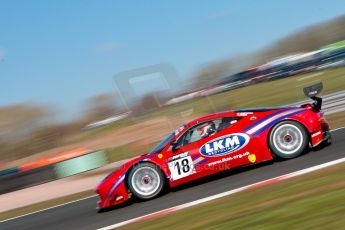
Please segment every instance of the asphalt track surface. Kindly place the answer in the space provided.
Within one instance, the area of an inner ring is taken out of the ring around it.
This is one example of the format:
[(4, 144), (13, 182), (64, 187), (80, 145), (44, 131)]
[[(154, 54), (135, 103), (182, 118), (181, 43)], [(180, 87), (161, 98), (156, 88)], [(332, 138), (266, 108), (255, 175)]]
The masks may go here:
[(51, 209), (26, 216), (0, 223), (0, 230), (15, 229), (33, 229), (37, 230), (44, 229), (95, 229), (108, 226), (120, 222), (164, 209), (206, 197), (278, 176), (345, 157), (345, 129), (340, 129), (332, 132), (333, 138), (333, 144), (325, 148), (315, 151), (310, 152), (297, 158), (285, 161), (264, 164), (242, 170), (232, 171), (193, 183), (175, 190), (156, 199), (144, 202), (138, 202), (129, 204), (123, 207), (112, 210), (98, 214), (95, 209), (98, 198), (94, 197), (84, 200)]

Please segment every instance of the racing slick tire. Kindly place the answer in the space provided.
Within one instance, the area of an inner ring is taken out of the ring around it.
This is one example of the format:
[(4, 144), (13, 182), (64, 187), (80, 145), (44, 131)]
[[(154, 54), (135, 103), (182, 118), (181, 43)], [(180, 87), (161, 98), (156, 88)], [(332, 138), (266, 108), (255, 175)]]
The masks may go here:
[(163, 173), (157, 165), (150, 163), (146, 162), (144, 163), (140, 163), (133, 167), (129, 173), (127, 181), (128, 187), (131, 192), (133, 196), (141, 200), (145, 200), (153, 198), (159, 195), (163, 190), (165, 182), (165, 178)]
[(270, 149), (275, 156), (282, 159), (288, 159), (296, 157), (302, 154), (308, 147), (308, 142), (309, 138), (306, 129), (302, 125), (296, 122), (292, 121), (283, 121), (274, 126), (270, 132), (268, 142)]

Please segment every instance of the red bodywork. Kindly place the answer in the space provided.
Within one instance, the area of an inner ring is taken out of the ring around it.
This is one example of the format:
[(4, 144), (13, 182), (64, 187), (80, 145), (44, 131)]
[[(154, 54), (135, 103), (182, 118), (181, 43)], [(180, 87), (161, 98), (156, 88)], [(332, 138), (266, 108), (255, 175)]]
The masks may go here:
[[(251, 109), (224, 112), (212, 114), (196, 119), (183, 126), (175, 132), (175, 136), (166, 145), (161, 152), (148, 154), (140, 156), (127, 162), (117, 170), (106, 177), (98, 186), (96, 190), (100, 198), (97, 206), (102, 209), (120, 204), (131, 198), (131, 195), (126, 183), (128, 173), (133, 166), (140, 162), (150, 162), (159, 166), (165, 175), (170, 188), (225, 170), (266, 161), (273, 159), (272, 155), (268, 146), (268, 135), (273, 126), (283, 120), (290, 120), (298, 122), (304, 126), (309, 135), (309, 141), (311, 146), (315, 146), (319, 144), (324, 140), (329, 129), (328, 125), (321, 112), (314, 112), (310, 104), (306, 104), (299, 107), (291, 107)], [(225, 117), (238, 118), (238, 121), (227, 128), (211, 136), (205, 138), (173, 151), (170, 143), (178, 138), (190, 128), (202, 122)], [(242, 136), (243, 141), (238, 149), (226, 154), (207, 156), (201, 152), (205, 145), (213, 142), (231, 134)], [(190, 155), (194, 165), (193, 173), (182, 178), (174, 179), (168, 163), (173, 157), (187, 152)]]

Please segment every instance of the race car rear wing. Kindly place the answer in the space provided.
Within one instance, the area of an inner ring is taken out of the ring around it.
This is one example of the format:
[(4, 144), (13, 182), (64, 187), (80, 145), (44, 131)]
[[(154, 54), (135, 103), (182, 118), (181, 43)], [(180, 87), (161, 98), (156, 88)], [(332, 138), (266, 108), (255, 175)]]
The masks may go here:
[(318, 112), (319, 111), (321, 110), (322, 103), (322, 99), (323, 98), (315, 96), (317, 95), (322, 91), (323, 87), (323, 86), (322, 82), (315, 84), (304, 88), (303, 90), (305, 95), (315, 101), (313, 104), (313, 110)]

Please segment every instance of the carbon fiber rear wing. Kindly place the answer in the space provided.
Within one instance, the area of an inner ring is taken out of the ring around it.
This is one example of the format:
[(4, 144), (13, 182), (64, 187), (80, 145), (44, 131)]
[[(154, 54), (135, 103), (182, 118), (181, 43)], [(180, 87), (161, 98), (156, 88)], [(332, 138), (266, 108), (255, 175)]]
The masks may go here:
[(306, 87), (303, 90), (305, 95), (315, 101), (313, 104), (313, 107), (314, 111), (320, 111), (322, 106), (322, 99), (323, 98), (315, 96), (317, 95), (322, 91), (323, 87), (323, 86), (322, 82), (319, 82), (319, 83)]

